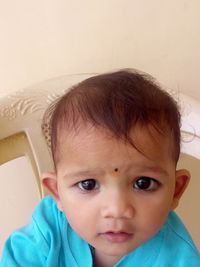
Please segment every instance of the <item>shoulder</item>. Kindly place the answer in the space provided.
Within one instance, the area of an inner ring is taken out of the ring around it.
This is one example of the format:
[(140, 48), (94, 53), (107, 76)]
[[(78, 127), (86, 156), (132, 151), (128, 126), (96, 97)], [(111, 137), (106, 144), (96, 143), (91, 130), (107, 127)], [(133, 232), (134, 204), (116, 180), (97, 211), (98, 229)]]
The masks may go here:
[(47, 215), (47, 216), (52, 214), (56, 212), (57, 212), (58, 209), (56, 203), (53, 198), (49, 195), (47, 196), (42, 199), (41, 200), (33, 212), (32, 216), (40, 216), (41, 212), (43, 216), (46, 215)]
[(167, 231), (167, 235), (166, 237), (170, 242), (170, 240), (173, 236), (173, 240), (175, 240), (181, 245), (191, 250), (192, 251), (197, 252), (197, 249), (188, 231), (181, 220), (176, 213), (172, 211), (172, 212), (169, 213), (168, 219), (166, 222)]
[(92, 261), (91, 254), (89, 245), (73, 230), (67, 220), (66, 215), (57, 208), (57, 204), (51, 196), (47, 196), (42, 200), (33, 213), (32, 217), (38, 231), (48, 245), (48, 253), (45, 258), (50, 262), (55, 264), (51, 266), (66, 266), (66, 262), (71, 266), (75, 266), (86, 264), (82, 266), (92, 266)]
[(50, 196), (45, 196), (40, 202), (34, 211), (33, 210), (32, 217), (33, 221), (37, 224), (40, 224), (40, 227), (43, 227), (45, 223), (45, 226), (49, 225), (49, 227), (53, 227), (59, 219), (63, 220), (63, 214), (57, 207), (56, 203), (52, 197)]
[(57, 208), (56, 204), (53, 199), (49, 196), (42, 199), (34, 211), (32, 215), (32, 219), (30, 223), (25, 226), (14, 231), (10, 236), (6, 242), (4, 248), (2, 256), (2, 260), (0, 266), (43, 266), (48, 259), (55, 263), (56, 256), (60, 254), (60, 238), (58, 238), (60, 235), (60, 231), (59, 226), (66, 220), (64, 216)]
[(188, 231), (181, 220), (178, 216), (174, 211), (171, 211), (169, 214), (166, 224), (168, 228), (168, 229), (171, 233), (177, 237), (177, 239), (178, 239), (184, 243), (188, 244), (191, 248), (195, 248), (195, 246), (190, 235)]
[[(198, 251), (189, 233), (179, 217), (178, 217), (176, 213), (172, 211), (169, 214), (168, 218), (161, 231), (163, 231), (163, 241), (158, 258), (158, 262), (162, 262), (162, 263), (166, 262), (171, 265), (165, 265), (168, 266), (185, 267), (189, 266), (194, 267), (200, 266), (200, 256)], [(159, 264), (155, 266), (163, 266)]]
[(32, 214), (32, 220), (31, 224), (32, 224), (34, 228), (36, 233), (48, 244), (49, 249), (53, 247), (56, 241), (57, 245), (57, 247), (63, 246), (62, 245), (62, 238), (66, 239), (67, 238), (66, 234), (66, 230), (70, 227), (66, 218), (65, 214), (58, 209), (57, 206), (56, 202), (54, 200), (51, 196), (46, 196), (46, 197), (42, 199)]

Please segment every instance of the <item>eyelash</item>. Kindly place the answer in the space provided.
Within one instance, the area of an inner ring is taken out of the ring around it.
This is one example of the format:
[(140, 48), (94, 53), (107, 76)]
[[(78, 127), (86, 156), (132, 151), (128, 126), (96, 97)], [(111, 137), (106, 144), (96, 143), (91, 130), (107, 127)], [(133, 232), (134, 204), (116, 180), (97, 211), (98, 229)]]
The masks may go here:
[[(145, 176), (142, 176), (137, 178), (133, 185), (133, 188), (139, 191), (149, 192), (156, 191), (160, 185), (160, 182), (159, 182), (153, 178)], [(87, 179), (82, 181), (81, 181), (76, 184), (81, 191), (84, 192), (88, 192), (88, 193), (95, 190), (99, 189), (100, 186), (95, 179)], [(83, 187), (83, 183), (86, 183), (86, 188), (88, 185), (88, 189), (87, 189)], [(145, 188), (140, 188), (141, 185), (142, 187), (142, 182), (144, 187), (145, 185)], [(141, 184), (136, 184), (139, 183)]]

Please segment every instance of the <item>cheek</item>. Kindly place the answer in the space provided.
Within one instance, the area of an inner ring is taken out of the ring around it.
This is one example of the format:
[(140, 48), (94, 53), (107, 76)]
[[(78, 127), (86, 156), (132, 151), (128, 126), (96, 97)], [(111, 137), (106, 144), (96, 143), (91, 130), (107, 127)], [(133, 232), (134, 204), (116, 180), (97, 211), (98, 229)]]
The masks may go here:
[(169, 192), (165, 191), (167, 192), (162, 192), (155, 197), (151, 199), (147, 199), (140, 201), (140, 205), (138, 210), (140, 221), (139, 225), (140, 225), (145, 228), (145, 224), (146, 226), (148, 225), (147, 229), (152, 229), (152, 231), (156, 230), (156, 229), (161, 227), (167, 218), (168, 214), (171, 209), (172, 202), (173, 198), (173, 194), (169, 194)]
[(62, 204), (63, 210), (69, 223), (74, 230), (79, 233), (83, 229), (87, 230), (88, 227), (91, 226), (94, 221), (96, 217), (95, 213), (95, 209), (92, 204), (91, 201), (88, 203), (86, 202), (83, 206), (83, 201), (78, 198), (70, 198), (68, 194), (68, 197), (61, 200)]
[(174, 192), (174, 183), (170, 182), (170, 183), (164, 185), (155, 197), (154, 200), (154, 204), (157, 209), (161, 214), (169, 211), (173, 200)]
[(67, 219), (72, 228), (77, 232), (79, 232), (82, 225), (84, 225), (85, 218), (84, 217), (86, 216), (83, 216), (84, 214), (80, 212), (76, 205), (71, 206), (70, 204), (68, 205), (65, 204), (64, 209), (63, 207), (63, 212), (64, 212)]
[(168, 209), (157, 208), (153, 207), (148, 207), (148, 209), (140, 215), (137, 222), (138, 230), (141, 235), (144, 239), (146, 239), (146, 237), (150, 238), (154, 236), (160, 229), (163, 225), (167, 218), (168, 213)]
[(97, 220), (93, 214), (85, 208), (86, 209), (81, 209), (80, 206), (73, 205), (75, 206), (71, 207), (65, 207), (64, 212), (69, 223), (72, 228), (78, 235), (89, 243), (91, 242), (92, 236), (94, 234), (91, 234), (95, 231), (96, 227), (95, 223)]

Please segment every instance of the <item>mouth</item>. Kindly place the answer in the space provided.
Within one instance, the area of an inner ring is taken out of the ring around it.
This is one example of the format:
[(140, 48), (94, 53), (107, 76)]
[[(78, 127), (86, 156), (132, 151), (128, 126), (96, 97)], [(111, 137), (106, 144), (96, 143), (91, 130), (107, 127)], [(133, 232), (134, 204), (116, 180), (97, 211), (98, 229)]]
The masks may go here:
[(101, 235), (108, 241), (114, 243), (119, 243), (127, 241), (133, 237), (133, 233), (129, 233), (121, 231), (117, 232), (107, 231), (109, 232), (102, 233)]

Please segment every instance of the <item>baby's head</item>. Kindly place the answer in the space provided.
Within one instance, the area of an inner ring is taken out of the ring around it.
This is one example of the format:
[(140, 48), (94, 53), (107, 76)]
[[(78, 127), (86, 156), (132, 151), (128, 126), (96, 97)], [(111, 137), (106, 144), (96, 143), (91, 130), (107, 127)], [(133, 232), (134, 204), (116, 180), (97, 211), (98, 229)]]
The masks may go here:
[(103, 129), (110, 133), (116, 139), (125, 141), (135, 147), (137, 147), (130, 134), (137, 124), (147, 129), (146, 130), (151, 132), (150, 128), (152, 128), (163, 136), (169, 136), (173, 141), (172, 154), (175, 164), (178, 160), (180, 151), (180, 114), (176, 103), (168, 93), (160, 89), (160, 88), (149, 75), (129, 70), (124, 70), (116, 72), (100, 75), (89, 78), (71, 88), (71, 90), (62, 97), (54, 106), (53, 114), (51, 118), (51, 132), (52, 150), (55, 166), (59, 158), (59, 148), (62, 143), (60, 140), (61, 135), (78, 134), (87, 124), (97, 129)]
[(56, 102), (50, 109), (51, 144), (56, 173), (46, 173), (43, 178), (43, 183), (55, 199), (60, 210), (64, 212), (72, 228), (84, 239), (96, 249), (96, 255), (106, 255), (114, 257), (114, 261), (136, 248), (156, 234), (163, 224), (170, 210), (175, 208), (189, 180), (189, 173), (185, 170), (176, 171), (176, 164), (179, 158), (180, 150), (180, 114), (176, 103), (169, 94), (162, 90), (148, 75), (129, 70), (123, 70), (117, 72), (100, 75), (88, 79), (76, 85)]

